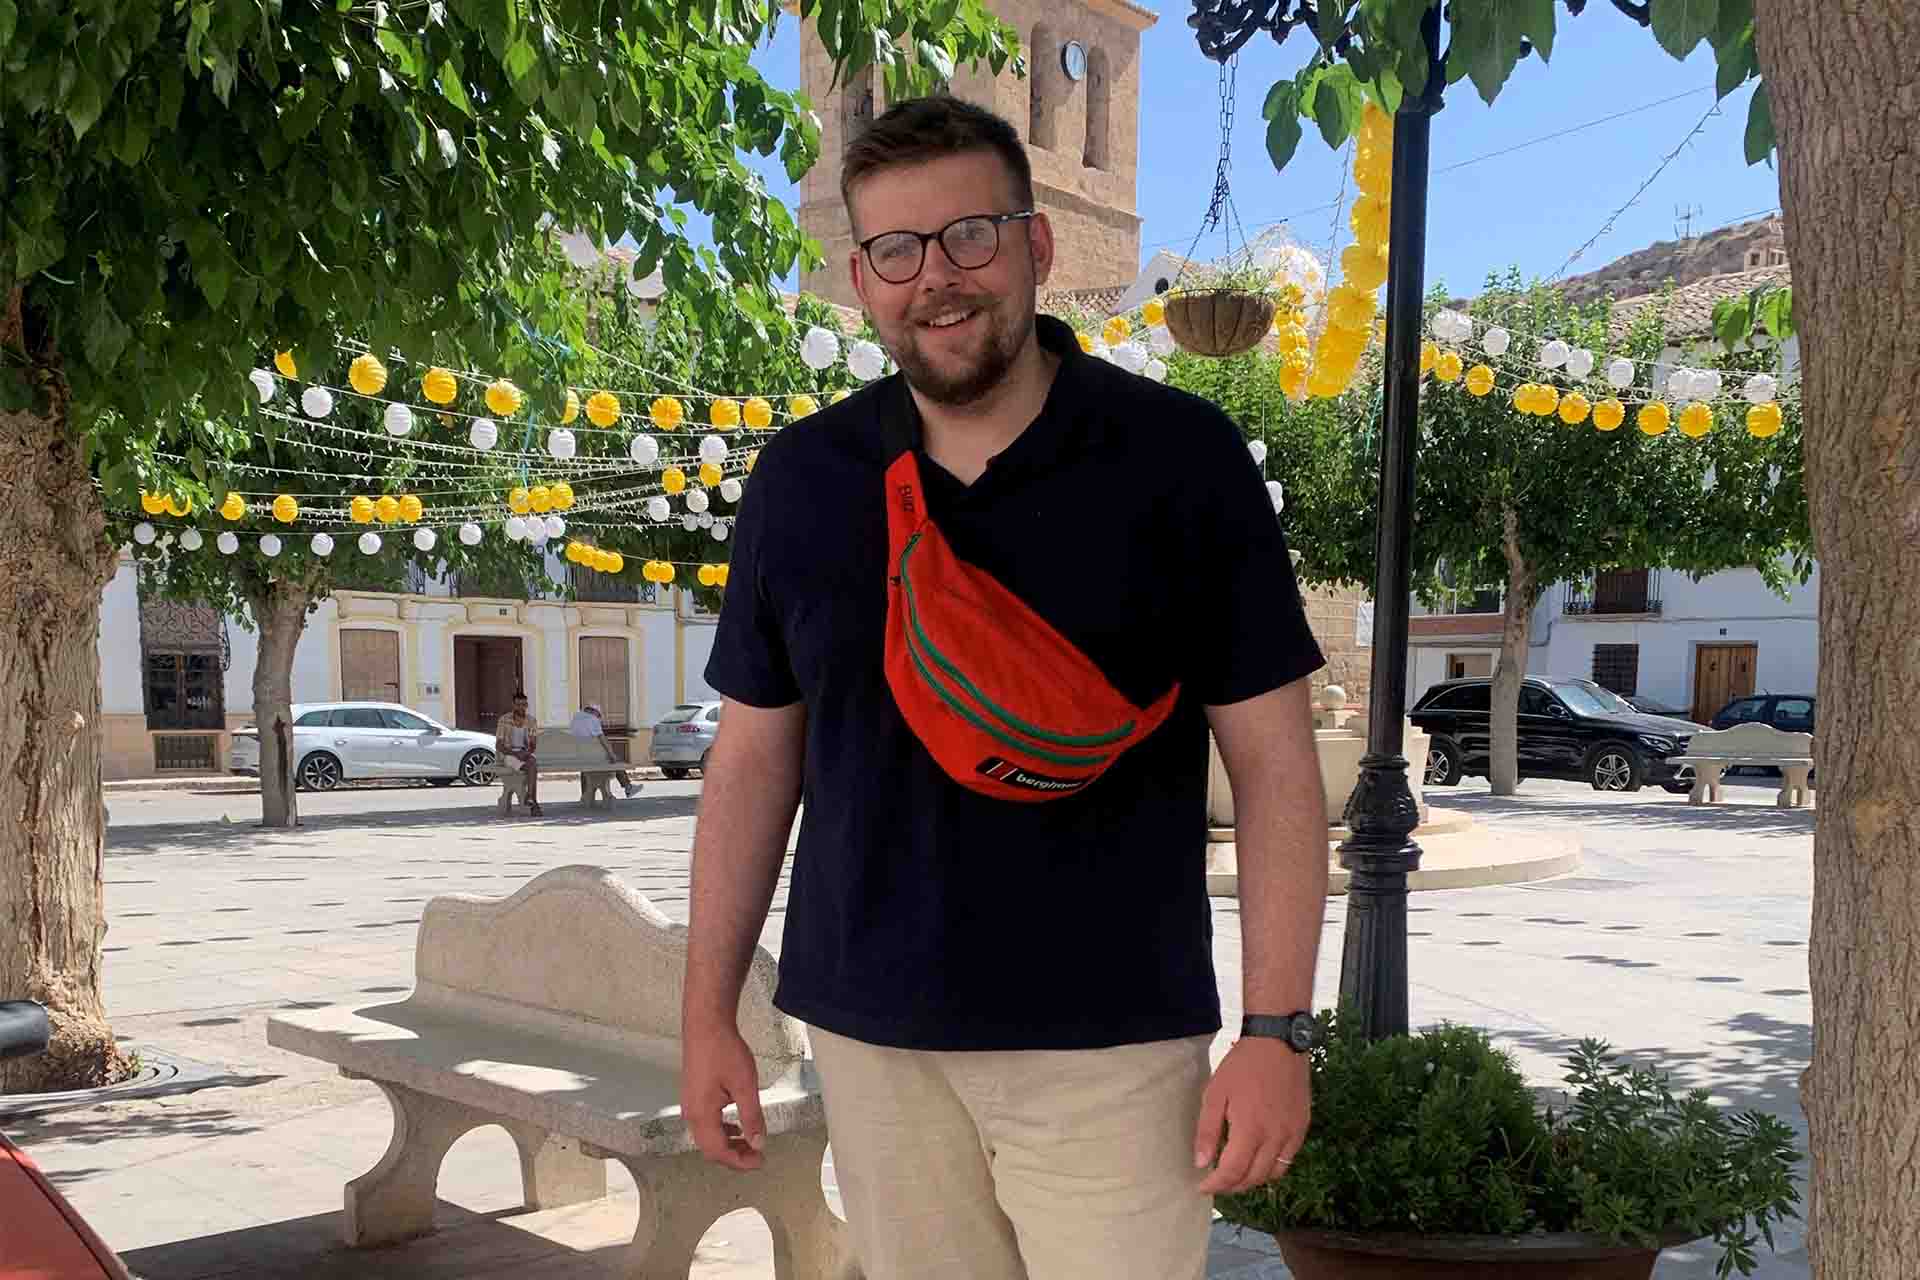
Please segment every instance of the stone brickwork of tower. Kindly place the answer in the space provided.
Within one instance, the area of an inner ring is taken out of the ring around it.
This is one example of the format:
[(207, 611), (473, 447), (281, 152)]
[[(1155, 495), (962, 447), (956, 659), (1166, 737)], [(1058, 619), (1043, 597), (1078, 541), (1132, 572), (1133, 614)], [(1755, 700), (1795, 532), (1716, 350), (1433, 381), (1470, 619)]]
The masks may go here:
[(1310, 627), (1328, 664), (1312, 677), (1310, 684), (1317, 702), (1320, 691), (1330, 684), (1339, 685), (1346, 691), (1350, 707), (1368, 703), (1371, 690), (1372, 647), (1360, 643), (1363, 604), (1368, 600), (1367, 593), (1356, 587), (1302, 587), (1302, 597)]
[[(955, 95), (993, 110), (1011, 122), (1027, 144), (1034, 175), (1036, 204), (1052, 221), (1058, 248), (1049, 290), (1073, 290), (1131, 283), (1139, 268), (1140, 220), (1136, 212), (1141, 34), (1158, 15), (1127, 0), (988, 0), (990, 7), (1018, 31), (1028, 59), (1029, 77), (1017, 79), (1009, 68), (996, 77), (987, 66), (958, 70), (949, 88)], [(839, 188), (842, 151), (864, 123), (885, 108), (883, 79), (870, 68), (837, 84), (825, 48), (808, 22), (802, 37), (802, 86), (821, 121), (821, 157), (801, 181), (800, 225), (824, 247), (825, 267), (802, 275), (802, 290), (857, 308), (847, 265), (854, 239)], [(1075, 43), (1084, 54), (1084, 72), (1078, 80), (1069, 75), (1062, 53)]]

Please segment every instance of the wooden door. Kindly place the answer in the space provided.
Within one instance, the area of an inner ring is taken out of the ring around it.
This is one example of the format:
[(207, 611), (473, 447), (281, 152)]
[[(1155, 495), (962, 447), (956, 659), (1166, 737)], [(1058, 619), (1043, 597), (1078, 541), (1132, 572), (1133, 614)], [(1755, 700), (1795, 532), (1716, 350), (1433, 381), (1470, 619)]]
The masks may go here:
[(461, 729), (488, 733), (494, 732), (499, 717), (511, 711), (512, 694), (523, 688), (522, 643), (520, 636), (460, 635), (454, 638), (455, 702), (456, 725)]
[(340, 632), (342, 700), (401, 702), (399, 635), (396, 631), (368, 629), (344, 629)]
[(606, 734), (616, 757), (627, 760), (626, 747), (631, 728), (628, 720), (629, 694), (629, 641), (623, 637), (584, 636), (579, 640), (580, 705), (597, 705), (601, 709)]
[(1750, 643), (1700, 645), (1697, 650), (1692, 717), (1697, 723), (1705, 723), (1731, 700), (1754, 693), (1757, 645)]

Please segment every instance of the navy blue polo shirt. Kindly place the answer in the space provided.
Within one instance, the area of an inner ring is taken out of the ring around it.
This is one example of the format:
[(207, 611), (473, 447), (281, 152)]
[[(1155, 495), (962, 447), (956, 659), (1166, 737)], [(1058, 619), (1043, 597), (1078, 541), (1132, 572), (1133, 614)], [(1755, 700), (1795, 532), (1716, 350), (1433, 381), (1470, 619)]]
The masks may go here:
[[(1221, 1025), (1204, 876), (1207, 705), (1236, 703), (1304, 677), (1323, 664), (1305, 617), (1282, 534), (1257, 467), (1234, 424), (1213, 404), (1082, 354), (1068, 326), (1040, 316), (1040, 341), (1062, 361), (1040, 416), (967, 487), (925, 455), (916, 408), (898, 373), (784, 430), (764, 447), (738, 512), (727, 591), (705, 680), (722, 695), (756, 707), (806, 706), (804, 789), (775, 1003), (788, 1014), (837, 1034), (879, 1045), (928, 1050), (1090, 1049), (1210, 1033)], [(920, 744), (893, 703), (883, 666), (889, 552), (883, 480), (888, 422), (905, 425), (916, 446), (929, 513), (960, 557), (995, 576), (1094, 661), (1117, 689), (1143, 708), (1179, 681), (1183, 692), (1169, 720), (1078, 794), (1031, 805), (992, 799), (953, 783)]]

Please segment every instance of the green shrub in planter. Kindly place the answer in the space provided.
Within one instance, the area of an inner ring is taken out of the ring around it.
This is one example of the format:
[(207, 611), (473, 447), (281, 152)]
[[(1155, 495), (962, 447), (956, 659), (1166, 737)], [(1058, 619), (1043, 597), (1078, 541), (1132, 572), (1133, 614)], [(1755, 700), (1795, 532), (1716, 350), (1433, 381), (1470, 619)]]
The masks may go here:
[(1542, 1108), (1510, 1058), (1477, 1029), (1451, 1025), (1368, 1043), (1347, 1020), (1329, 1014), (1324, 1043), (1311, 1055), (1312, 1129), (1285, 1178), (1249, 1192), (1218, 1199), (1227, 1220), (1266, 1232), (1305, 1227), (1349, 1232), (1509, 1236), (1574, 1231), (1616, 1242), (1646, 1245), (1711, 1234), (1722, 1251), (1717, 1274), (1750, 1273), (1760, 1238), (1773, 1245), (1772, 1224), (1793, 1217), (1799, 1197), (1791, 1172), (1800, 1157), (1788, 1126), (1759, 1112), (1726, 1113), (1710, 1104), (1703, 1090), (1677, 1096), (1667, 1075), (1616, 1062), (1606, 1044), (1588, 1039), (1567, 1061), (1568, 1108)]

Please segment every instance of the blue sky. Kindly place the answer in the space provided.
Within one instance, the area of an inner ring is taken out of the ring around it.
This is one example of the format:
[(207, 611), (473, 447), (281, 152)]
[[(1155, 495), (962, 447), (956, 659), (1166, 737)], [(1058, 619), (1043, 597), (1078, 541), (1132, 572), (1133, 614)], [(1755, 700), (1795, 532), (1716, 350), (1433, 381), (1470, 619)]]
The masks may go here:
[[(1646, 31), (1604, 6), (1594, 6), (1577, 19), (1563, 13), (1552, 64), (1523, 60), (1492, 109), (1465, 82), (1454, 86), (1434, 122), (1428, 278), (1461, 293), (1475, 292), (1487, 272), (1516, 265), (1527, 275), (1550, 276), (1622, 206), (1714, 105), (1712, 51), (1703, 45), (1686, 63), (1669, 58)], [(1199, 54), (1185, 20), (1189, 6), (1180, 0), (1162, 0), (1160, 21), (1143, 36), (1138, 200), (1144, 259), (1161, 246), (1185, 252), (1204, 215), (1217, 152), (1217, 67)], [(1576, 274), (1660, 239), (1671, 239), (1689, 209), (1695, 233), (1774, 210), (1779, 204), (1777, 175), (1768, 165), (1746, 166), (1742, 146), (1750, 88), (1738, 89), (1613, 227), (1568, 270)], [(1323, 251), (1334, 221), (1329, 205), (1341, 192), (1342, 157), (1328, 151), (1311, 125), (1287, 171), (1276, 174), (1265, 154), (1260, 106), (1273, 79), (1295, 74), (1311, 50), (1298, 32), (1283, 47), (1259, 36), (1240, 56), (1232, 175), (1235, 204), (1249, 233), (1286, 217), (1296, 240)], [(798, 27), (789, 19), (755, 61), (781, 87), (798, 86)], [(774, 163), (755, 160), (778, 195), (795, 206), (798, 192)], [(1537, 145), (1521, 144), (1682, 94), (1687, 96)], [(1214, 257), (1225, 247), (1218, 232), (1200, 244), (1199, 257)], [(1516, 146), (1510, 155), (1462, 164)]]

